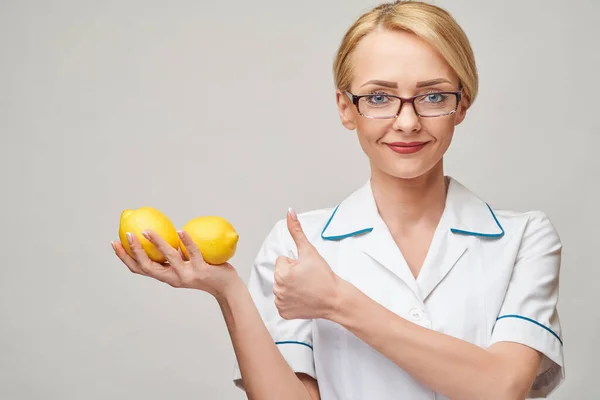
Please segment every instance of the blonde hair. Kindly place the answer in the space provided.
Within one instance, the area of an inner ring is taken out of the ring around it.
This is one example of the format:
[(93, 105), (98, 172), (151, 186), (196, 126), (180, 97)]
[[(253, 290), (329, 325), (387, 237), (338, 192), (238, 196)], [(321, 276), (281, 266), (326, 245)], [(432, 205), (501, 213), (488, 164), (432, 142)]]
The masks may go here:
[(440, 53), (459, 78), (468, 107), (474, 102), (478, 91), (478, 75), (473, 52), (466, 34), (451, 15), (443, 9), (437, 6), (419, 1), (403, 0), (381, 4), (359, 17), (344, 36), (337, 53), (333, 67), (335, 86), (341, 90), (349, 90), (352, 78), (353, 68), (351, 61), (351, 57), (358, 43), (368, 34), (377, 29), (383, 28), (392, 31), (408, 31), (425, 41)]

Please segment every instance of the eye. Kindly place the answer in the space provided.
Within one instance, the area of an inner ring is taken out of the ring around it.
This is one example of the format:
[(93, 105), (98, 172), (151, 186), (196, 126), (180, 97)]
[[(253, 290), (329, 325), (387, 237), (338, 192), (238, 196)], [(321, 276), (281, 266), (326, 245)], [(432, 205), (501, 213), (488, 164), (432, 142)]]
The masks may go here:
[(390, 98), (384, 93), (374, 93), (364, 98), (370, 106), (371, 105), (383, 105), (387, 104), (390, 100)]
[(426, 103), (431, 103), (435, 104), (444, 102), (448, 97), (449, 96), (441, 93), (432, 93), (426, 95), (422, 97), (421, 101), (425, 102)]

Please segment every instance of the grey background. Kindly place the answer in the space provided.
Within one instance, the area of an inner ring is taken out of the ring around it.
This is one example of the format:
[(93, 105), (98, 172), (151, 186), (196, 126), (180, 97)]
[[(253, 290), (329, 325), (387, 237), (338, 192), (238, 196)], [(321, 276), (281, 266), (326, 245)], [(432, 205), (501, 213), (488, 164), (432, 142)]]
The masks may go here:
[[(290, 205), (300, 212), (334, 205), (368, 178), (368, 165), (354, 134), (341, 126), (335, 108), (331, 64), (341, 37), (354, 18), (378, 2), (353, 0), (253, 1), (30, 1), (0, 1), (0, 148), (2, 252), (5, 259), (0, 270), (0, 399), (243, 399), (231, 382), (233, 351), (216, 302), (206, 293), (182, 290), (131, 273), (117, 259), (108, 243), (116, 238), (120, 211), (149, 204), (165, 212), (179, 228), (194, 216), (216, 214), (229, 218), (241, 235), (238, 250), (232, 261), (245, 280), (262, 239)], [(519, 210), (542, 209), (548, 213), (563, 239), (564, 250), (559, 307), (564, 331), (567, 379), (553, 399), (597, 399), (597, 368), (599, 331), (600, 269), (597, 252), (600, 247), (598, 132), (600, 6), (595, 1), (484, 1), (446, 0), (435, 2), (452, 12), (472, 41), (481, 77), (481, 93), (458, 132), (446, 158), (446, 171), (496, 207)]]

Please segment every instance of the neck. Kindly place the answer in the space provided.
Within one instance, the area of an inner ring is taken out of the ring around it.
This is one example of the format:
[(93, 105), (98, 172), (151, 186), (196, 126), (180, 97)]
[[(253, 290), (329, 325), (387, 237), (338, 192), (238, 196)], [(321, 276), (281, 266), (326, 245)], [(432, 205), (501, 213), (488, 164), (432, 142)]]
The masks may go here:
[(380, 215), (391, 231), (405, 231), (424, 224), (433, 227), (437, 226), (445, 207), (447, 187), (441, 160), (434, 168), (422, 176), (411, 179), (404, 179), (391, 176), (372, 166), (371, 185), (376, 204)]

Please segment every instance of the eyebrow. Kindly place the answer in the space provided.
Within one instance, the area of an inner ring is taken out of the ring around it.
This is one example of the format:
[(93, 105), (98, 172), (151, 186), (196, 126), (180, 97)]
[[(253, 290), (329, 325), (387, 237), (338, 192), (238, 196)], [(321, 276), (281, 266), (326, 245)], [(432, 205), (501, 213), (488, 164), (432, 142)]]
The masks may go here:
[(377, 85), (385, 87), (394, 88), (398, 88), (398, 86), (396, 82), (387, 81), (379, 80), (371, 80), (360, 86), (362, 87), (371, 84)]
[[(420, 81), (416, 83), (416, 88), (419, 88), (431, 86), (442, 83), (451, 83), (450, 81), (444, 78), (438, 78), (434, 79), (425, 81)], [(390, 88), (398, 88), (398, 84), (395, 82), (379, 80), (371, 80), (360, 86), (362, 87), (371, 84), (377, 85)]]
[(436, 85), (442, 83), (452, 83), (448, 80), (443, 78), (432, 79), (434, 80), (423, 81), (417, 82), (416, 87), (418, 88)]

